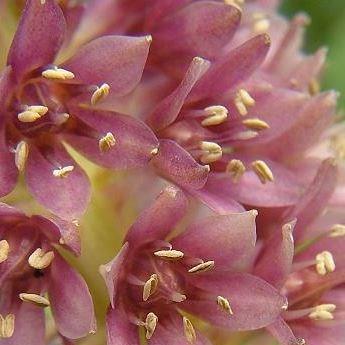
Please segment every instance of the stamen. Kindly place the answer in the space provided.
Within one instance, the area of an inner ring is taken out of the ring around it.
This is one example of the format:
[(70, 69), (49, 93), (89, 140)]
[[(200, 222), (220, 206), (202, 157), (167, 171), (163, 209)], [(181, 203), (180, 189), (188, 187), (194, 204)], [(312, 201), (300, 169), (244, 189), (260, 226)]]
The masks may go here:
[(192, 344), (195, 343), (196, 339), (196, 333), (194, 328), (191, 322), (187, 317), (183, 317), (183, 321), (184, 333), (186, 338), (188, 342)]
[(5, 240), (1, 240), (0, 243), (0, 263), (1, 263), (7, 260), (8, 258), (10, 247), (9, 248), (9, 243)]
[(96, 92), (95, 90), (91, 98), (91, 104), (94, 105), (98, 103), (104, 99), (108, 96), (110, 91), (110, 87), (108, 84), (104, 83), (99, 87), (97, 87)]
[(222, 147), (217, 144), (213, 142), (203, 141), (199, 144), (201, 149), (204, 153), (201, 155), (200, 160), (202, 163), (207, 164), (217, 161), (222, 158)]
[(335, 263), (332, 254), (328, 251), (324, 251), (316, 255), (316, 270), (318, 274), (323, 276), (327, 274), (327, 273), (334, 272), (335, 270)]
[(116, 140), (114, 136), (111, 132), (109, 132), (99, 140), (99, 147), (100, 151), (104, 153), (104, 152), (108, 151), (116, 144)]
[(42, 76), (45, 78), (49, 79), (62, 80), (69, 80), (74, 78), (76, 76), (71, 72), (69, 71), (55, 66), (54, 68), (48, 69), (42, 72)]
[(174, 291), (172, 292), (170, 297), (173, 302), (180, 303), (186, 300), (187, 298), (187, 296), (178, 292)]
[(36, 294), (24, 293), (20, 293), (19, 296), (22, 301), (31, 303), (37, 306), (44, 308), (50, 306), (50, 304), (49, 300), (42, 296)]
[(15, 150), (15, 164), (19, 172), (25, 171), (24, 170), (27, 159), (29, 151), (29, 147), (27, 143), (24, 141), (20, 141), (17, 145), (16, 149)]
[(205, 272), (213, 268), (215, 263), (214, 261), (206, 261), (208, 262), (204, 262), (197, 265), (188, 270), (189, 273), (198, 273)]
[(237, 159), (232, 159), (228, 164), (226, 168), (226, 172), (229, 173), (234, 183), (237, 183), (241, 177), (242, 177), (246, 170), (246, 169), (242, 161)]
[(152, 274), (149, 279), (145, 282), (143, 289), (143, 301), (147, 301), (150, 296), (156, 291), (158, 284), (158, 278), (157, 274)]
[(308, 87), (309, 94), (313, 96), (314, 95), (320, 92), (320, 83), (314, 78), (309, 82)]
[(146, 339), (150, 339), (154, 333), (155, 330), (158, 322), (158, 317), (152, 312), (151, 312), (147, 314), (145, 322), (146, 334)]
[(11, 338), (14, 332), (15, 320), (15, 315), (13, 314), (9, 314), (4, 318), (0, 313), (0, 339), (9, 338)]
[(267, 129), (270, 127), (267, 122), (264, 121), (257, 118), (251, 118), (249, 119), (243, 120), (242, 122), (247, 128), (255, 130), (262, 130)]
[(218, 105), (214, 106), (211, 106), (204, 109), (205, 113), (206, 111), (207, 118), (206, 118), (201, 122), (202, 126), (211, 126), (218, 125), (224, 122), (227, 118), (228, 114), (228, 109), (223, 106)]
[(317, 306), (316, 306), (313, 311), (309, 314), (309, 318), (313, 320), (330, 320), (334, 319), (332, 312), (334, 312), (336, 308), (336, 305), (332, 304), (322, 304)]
[(217, 304), (227, 313), (231, 315), (233, 315), (233, 311), (232, 310), (229, 302), (228, 299), (225, 298), (221, 296), (218, 296), (217, 299)]
[(62, 167), (58, 169), (54, 169), (53, 171), (53, 175), (54, 177), (63, 178), (67, 177), (74, 169), (74, 166), (65, 166), (67, 167)]
[(26, 123), (30, 123), (34, 122), (39, 119), (43, 116), (49, 111), (48, 107), (38, 105), (34, 106), (27, 106), (24, 111), (18, 114), (17, 117), (19, 121)]
[(171, 249), (172, 250), (162, 250), (154, 252), (154, 255), (163, 259), (170, 260), (178, 260), (182, 258), (183, 258), (184, 254), (182, 251), (175, 250)]
[(248, 92), (248, 91), (244, 89), (239, 89), (234, 100), (234, 103), (240, 115), (245, 116), (248, 112), (247, 107), (251, 107), (255, 105), (255, 101)]
[(254, 171), (259, 178), (262, 183), (264, 184), (268, 181), (272, 182), (274, 181), (274, 177), (272, 172), (271, 170), (265, 162), (261, 160), (257, 160), (253, 162), (252, 163), (252, 167)]
[(54, 252), (52, 251), (44, 252), (42, 248), (38, 248), (29, 256), (28, 261), (29, 265), (34, 268), (39, 270), (47, 268), (52, 262), (54, 258)]
[(225, 4), (233, 6), (240, 10), (242, 10), (241, 6), (243, 6), (245, 2), (245, 0), (224, 0), (224, 2)]
[(263, 17), (259, 19), (254, 20), (253, 29), (254, 33), (259, 34), (266, 33), (269, 29), (271, 24), (268, 18)]
[(341, 224), (334, 224), (331, 229), (331, 231), (329, 237), (340, 237), (345, 236), (345, 225)]
[(155, 149), (152, 149), (150, 153), (152, 153), (150, 154), (154, 156), (158, 154), (159, 150), (158, 148), (153, 148)]

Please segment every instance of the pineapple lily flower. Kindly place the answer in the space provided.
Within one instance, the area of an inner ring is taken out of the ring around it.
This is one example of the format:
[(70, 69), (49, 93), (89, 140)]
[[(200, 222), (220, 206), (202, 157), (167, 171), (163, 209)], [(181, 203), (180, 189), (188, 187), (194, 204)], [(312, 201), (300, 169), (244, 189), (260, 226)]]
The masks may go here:
[(171, 231), (187, 212), (187, 200), (182, 191), (174, 187), (167, 187), (158, 197), (152, 205), (142, 213), (126, 235), (122, 249), (112, 261), (99, 268), (107, 286), (111, 304), (107, 317), (108, 345), (139, 344), (138, 327), (143, 329), (149, 344), (209, 344), (208, 340), (195, 329), (191, 320), (183, 311), (205, 320), (216, 326), (224, 327), (230, 330), (243, 330), (256, 329), (267, 325), (275, 320), (286, 306), (286, 300), (269, 284), (257, 277), (243, 272), (243, 267), (253, 259), (256, 239), (255, 220), (257, 214), (255, 210), (234, 214), (220, 215), (214, 213), (189, 225), (185, 231), (171, 239)]
[(83, 337), (90, 333), (95, 332), (95, 320), (92, 300), (87, 285), (83, 279), (63, 258), (56, 249), (57, 245), (61, 244), (66, 248), (77, 254), (79, 253), (79, 239), (75, 236), (76, 230), (74, 225), (60, 219), (50, 220), (41, 216), (35, 215), (30, 217), (16, 209), (1, 202), (0, 208), (0, 333), (1, 344), (8, 345), (45, 345), (45, 308), (50, 307), (54, 318), (57, 330), (63, 337), (74, 339)]

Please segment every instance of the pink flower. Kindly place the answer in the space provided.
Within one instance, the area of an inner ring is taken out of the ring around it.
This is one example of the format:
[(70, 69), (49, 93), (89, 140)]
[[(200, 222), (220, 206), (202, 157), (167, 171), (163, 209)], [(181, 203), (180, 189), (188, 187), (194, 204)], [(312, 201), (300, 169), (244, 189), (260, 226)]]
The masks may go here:
[(185, 231), (172, 238), (172, 231), (184, 216), (187, 210), (187, 200), (183, 193), (174, 187), (167, 187), (150, 207), (143, 212), (132, 226), (126, 236), (123, 247), (115, 258), (106, 265), (101, 266), (100, 271), (106, 282), (111, 304), (107, 317), (108, 345), (139, 344), (137, 326), (144, 327), (149, 344), (185, 344), (193, 342), (197, 344), (209, 344), (208, 340), (196, 331), (188, 318), (179, 314), (180, 309), (210, 322), (214, 325), (232, 330), (246, 330), (260, 328), (274, 321), (285, 306), (285, 299), (278, 294), (276, 290), (264, 281), (253, 275), (242, 273), (244, 267), (248, 266), (253, 258), (256, 240), (255, 227), (255, 219), (257, 212), (253, 210), (244, 213), (222, 215), (214, 214), (191, 223)]
[(1, 344), (8, 345), (20, 344), (31, 345), (45, 345), (45, 318), (44, 308), (50, 305), (58, 332), (64, 337), (74, 339), (82, 337), (96, 330), (92, 300), (86, 284), (82, 277), (66, 262), (54, 247), (59, 244), (63, 244), (66, 248), (78, 253), (79, 242), (74, 235), (76, 230), (72, 225), (60, 220), (52, 221), (40, 216), (27, 216), (20, 211), (3, 203), (0, 206), (0, 300), (0, 332)]
[(151, 151), (157, 147), (158, 141), (148, 127), (131, 117), (113, 112), (98, 111), (95, 107), (98, 102), (109, 94), (117, 97), (129, 93), (140, 80), (150, 44), (151, 37), (102, 36), (80, 48), (73, 57), (62, 63), (57, 63), (57, 55), (63, 43), (67, 28), (65, 19), (62, 11), (55, 1), (28, 0), (15, 35), (8, 57), (8, 65), (0, 75), (1, 105), (0, 137), (1, 165), (0, 195), (5, 195), (11, 191), (16, 183), (18, 172), (25, 170), (26, 180), (29, 190), (38, 201), (60, 217), (71, 220), (79, 217), (85, 210), (90, 197), (89, 183), (85, 173), (68, 154), (62, 142), (67, 142), (78, 149), (83, 147), (87, 157), (99, 164), (109, 167), (125, 168), (147, 164), (152, 155)]

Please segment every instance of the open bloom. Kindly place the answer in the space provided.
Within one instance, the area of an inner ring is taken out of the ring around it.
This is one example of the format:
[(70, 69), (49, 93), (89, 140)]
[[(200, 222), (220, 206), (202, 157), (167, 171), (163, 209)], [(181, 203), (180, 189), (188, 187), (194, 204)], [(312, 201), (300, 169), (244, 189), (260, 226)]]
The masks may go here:
[(50, 307), (59, 333), (66, 338), (74, 339), (82, 337), (95, 330), (95, 323), (92, 299), (86, 284), (82, 277), (65, 261), (56, 249), (56, 245), (63, 244), (68, 249), (78, 253), (78, 242), (72, 225), (60, 220), (52, 221), (40, 216), (34, 216), (28, 217), (19, 210), (2, 203), (0, 207), (0, 329), (1, 344), (8, 345), (45, 345), (45, 315), (44, 308)]
[(108, 289), (111, 304), (107, 317), (108, 345), (139, 344), (137, 326), (144, 328), (149, 344), (209, 344), (208, 340), (196, 331), (191, 320), (182, 312), (187, 312), (207, 321), (216, 326), (225, 327), (230, 330), (246, 330), (260, 328), (274, 321), (286, 306), (286, 301), (274, 288), (258, 277), (243, 272), (253, 259), (256, 238), (255, 227), (255, 218), (257, 214), (256, 210), (235, 214), (220, 215), (214, 213), (189, 225), (181, 234), (171, 238), (173, 229), (185, 214), (187, 207), (187, 200), (183, 193), (174, 187), (167, 187), (149, 208), (144, 211), (130, 229), (125, 239), (125, 243), (115, 259), (100, 268)]
[(96, 111), (95, 105), (109, 94), (118, 97), (131, 91), (140, 79), (147, 56), (151, 40), (150, 36), (137, 37), (111, 36), (100, 37), (79, 49), (73, 57), (62, 63), (58, 63), (56, 56), (62, 46), (67, 29), (65, 17), (56, 1), (27, 0), (23, 13), (8, 55), (8, 65), (0, 74), (1, 106), (0, 129), (1, 173), (0, 195), (5, 195), (13, 189), (17, 179), (18, 171), (25, 171), (27, 185), (32, 195), (52, 212), (66, 219), (76, 219), (84, 212), (89, 200), (89, 182), (84, 172), (68, 154), (62, 142), (68, 142), (73, 146), (86, 148), (82, 151), (90, 159), (103, 166), (124, 168), (141, 165), (148, 161), (157, 145), (157, 140), (152, 133), (145, 125), (131, 117), (113, 112)]

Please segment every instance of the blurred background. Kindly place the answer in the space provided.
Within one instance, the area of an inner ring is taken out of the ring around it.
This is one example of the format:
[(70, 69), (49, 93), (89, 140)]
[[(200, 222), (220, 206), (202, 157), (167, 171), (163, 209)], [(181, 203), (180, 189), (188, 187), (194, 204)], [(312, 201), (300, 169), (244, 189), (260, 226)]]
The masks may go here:
[(305, 12), (309, 14), (311, 18), (311, 24), (307, 28), (307, 32), (305, 48), (306, 52), (314, 52), (319, 46), (325, 46), (329, 48), (328, 62), (322, 85), (324, 89), (332, 88), (338, 90), (341, 95), (339, 101), (340, 110), (345, 113), (345, 68), (344, 64), (345, 60), (345, 0), (284, 0), (281, 7), (281, 12), (290, 17), (299, 12)]

